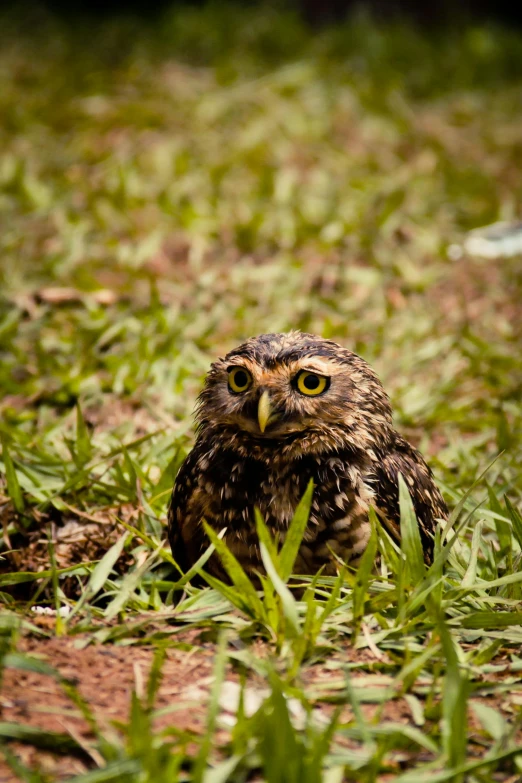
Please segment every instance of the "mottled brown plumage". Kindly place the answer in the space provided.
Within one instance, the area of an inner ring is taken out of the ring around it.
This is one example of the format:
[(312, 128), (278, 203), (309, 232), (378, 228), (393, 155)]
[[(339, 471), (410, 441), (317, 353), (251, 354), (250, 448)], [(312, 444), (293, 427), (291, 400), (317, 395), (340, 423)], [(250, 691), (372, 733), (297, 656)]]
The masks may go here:
[[(354, 565), (364, 550), (370, 534), (368, 508), (372, 504), (396, 540), (399, 534), (398, 471), (405, 477), (419, 521), (423, 546), (429, 561), (435, 520), (447, 518), (447, 507), (422, 456), (393, 429), (390, 402), (376, 374), (362, 358), (328, 339), (293, 331), (287, 334), (267, 334), (251, 339), (211, 365), (198, 405), (198, 431), (195, 445), (178, 472), (169, 509), (169, 537), (175, 560), (186, 571), (209, 545), (201, 523), (204, 518), (217, 532), (226, 527), (225, 541), (250, 575), (263, 571), (254, 522), (254, 507), (259, 508), (273, 534), (283, 541), (289, 523), (310, 479), (315, 485), (310, 518), (295, 567), (296, 573), (313, 574), (323, 566), (326, 574), (336, 573), (336, 557)], [(221, 578), (226, 578), (218, 557), (213, 555), (206, 568)]]

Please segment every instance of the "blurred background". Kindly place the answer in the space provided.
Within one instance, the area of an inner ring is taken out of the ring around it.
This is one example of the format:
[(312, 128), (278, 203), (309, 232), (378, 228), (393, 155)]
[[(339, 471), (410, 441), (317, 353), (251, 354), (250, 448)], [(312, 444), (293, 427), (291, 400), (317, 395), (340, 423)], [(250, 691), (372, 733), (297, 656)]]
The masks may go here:
[[(482, 16), (484, 18), (521, 19), (522, 13), (518, 4), (502, 0), (464, 0), (457, 4), (444, 0), (421, 4), (412, 0), (288, 0), (286, 7), (299, 13), (304, 20), (325, 22), (343, 20), (349, 15), (362, 10), (371, 12), (374, 16), (384, 18), (409, 16), (417, 21), (426, 21), (437, 24), (454, 22), (456, 15), (466, 18)], [(89, 12), (100, 13), (126, 12), (131, 11), (146, 15), (155, 13), (175, 4), (184, 5), (201, 6), (205, 5), (204, 0), (186, 0), (182, 3), (175, 3), (171, 0), (152, 0), (148, 3), (141, 0), (80, 0), (72, 5), (64, 0), (44, 0), (42, 5), (48, 9), (74, 14), (80, 10)], [(251, 0), (242, 6), (268, 5), (277, 8), (277, 3)]]

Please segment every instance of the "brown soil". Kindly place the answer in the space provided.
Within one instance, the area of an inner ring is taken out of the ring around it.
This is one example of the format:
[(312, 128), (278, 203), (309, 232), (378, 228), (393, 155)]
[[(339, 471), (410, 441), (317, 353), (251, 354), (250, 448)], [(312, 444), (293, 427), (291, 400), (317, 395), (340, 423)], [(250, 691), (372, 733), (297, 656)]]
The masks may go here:
[[(126, 519), (131, 517), (127, 510), (117, 509), (103, 518), (100, 512), (95, 518), (76, 509), (71, 510), (71, 514), (61, 514), (56, 521), (40, 513), (39, 527), (26, 531), (21, 531), (8, 542), (12, 551), (6, 552), (0, 563), (0, 574), (25, 571), (30, 572), (41, 572), (51, 568), (49, 552), (49, 540), (53, 542), (56, 564), (59, 569), (82, 563), (100, 560), (109, 548), (126, 530), (114, 520), (116, 516)], [(3, 588), (17, 600), (29, 600), (34, 593), (34, 582), (27, 582)], [(76, 577), (71, 576), (61, 580), (60, 585), (65, 595), (70, 598), (78, 598), (81, 589)], [(130, 554), (123, 552), (115, 566), (117, 573), (124, 573), (134, 562)], [(44, 596), (50, 596), (49, 590), (44, 590)]]
[[(153, 656), (152, 649), (138, 646), (126, 647), (113, 645), (80, 647), (87, 641), (84, 636), (62, 638), (23, 638), (17, 651), (29, 654), (52, 665), (63, 677), (72, 682), (90, 707), (101, 732), (107, 736), (114, 732), (113, 721), (128, 721), (132, 690), (143, 697)], [(59, 683), (53, 677), (7, 667), (0, 692), (0, 720), (33, 726), (50, 731), (68, 734), (83, 743), (87, 749), (95, 737), (86, 720)], [(208, 687), (212, 677), (213, 646), (191, 646), (198, 632), (186, 631), (176, 636), (181, 646), (191, 647), (189, 651), (169, 647), (162, 671), (163, 677), (155, 705), (156, 710), (176, 705), (176, 710), (155, 720), (155, 730), (173, 726), (188, 732), (200, 732), (203, 725)], [(21, 743), (12, 743), (11, 748), (26, 765), (37, 767), (54, 778), (62, 780), (96, 765), (96, 753), (90, 757), (88, 752), (77, 756), (52, 754)], [(0, 761), (0, 783), (18, 780), (4, 762)]]
[[(25, 637), (20, 640), (17, 650), (48, 663), (73, 685), (90, 706), (100, 732), (108, 739), (117, 732), (114, 722), (128, 722), (132, 692), (145, 697), (147, 680), (154, 652), (150, 647), (89, 644), (90, 637), (77, 635), (58, 638)], [(0, 721), (27, 725), (71, 736), (84, 747), (85, 753), (57, 755), (19, 742), (10, 742), (10, 748), (23, 763), (60, 782), (103, 763), (96, 750), (94, 733), (78, 707), (54, 677), (6, 667), (0, 693)], [(155, 710), (173, 707), (172, 711), (154, 719), (154, 730), (181, 731), (187, 737), (204, 732), (208, 695), (213, 676), (214, 644), (205, 642), (197, 629), (178, 631), (172, 627), (173, 639), (179, 646), (167, 649)], [(391, 678), (374, 667), (384, 660), (380, 652), (378, 660), (369, 649), (357, 650), (347, 644), (345, 649), (330, 656), (326, 662), (306, 668), (301, 675), (301, 683), (326, 721), (334, 708), (331, 702), (344, 690), (345, 682), (341, 667), (348, 662), (365, 663), (365, 671), (354, 671), (350, 680), (362, 699), (362, 711), (366, 719), (378, 718), (380, 723), (389, 721), (415, 726), (414, 717), (409, 703), (398, 694), (396, 698), (376, 699), (369, 692), (390, 688)], [(477, 692), (471, 701), (481, 701), (501, 711), (507, 720), (516, 713), (522, 700), (522, 682), (502, 694), (488, 695)], [(397, 754), (389, 763), (398, 771), (429, 759), (430, 754), (420, 748), (411, 747)], [(484, 750), (482, 728), (471, 708), (468, 716), (471, 735), (470, 753), (482, 757)], [(261, 677), (251, 676), (247, 688), (261, 696), (267, 695), (267, 684)], [(0, 756), (0, 783), (13, 783), (19, 780)], [(238, 675), (229, 667), (223, 694), (237, 687)], [(37, 624), (52, 633), (54, 618), (38, 618)], [(497, 682), (512, 675), (499, 671), (483, 681)], [(253, 652), (263, 658), (267, 652), (266, 645), (256, 641)], [(342, 721), (354, 720), (351, 708), (346, 705), (341, 716)], [(232, 724), (235, 708), (222, 702), (221, 709), (229, 713)], [(341, 745), (357, 746), (356, 741), (340, 738)], [(496, 659), (496, 664), (507, 664), (508, 659), (505, 653)], [(226, 732), (220, 730), (218, 740), (223, 743), (227, 737)], [(522, 729), (516, 739), (522, 742)]]

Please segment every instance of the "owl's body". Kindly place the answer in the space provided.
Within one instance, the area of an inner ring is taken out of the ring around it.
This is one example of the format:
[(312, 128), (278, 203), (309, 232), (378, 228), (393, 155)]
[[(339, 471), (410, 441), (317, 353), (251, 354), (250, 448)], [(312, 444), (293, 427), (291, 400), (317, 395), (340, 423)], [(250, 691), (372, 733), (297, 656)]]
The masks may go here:
[[(282, 542), (297, 505), (311, 478), (315, 484), (309, 520), (294, 572), (313, 575), (323, 566), (323, 574), (335, 574), (340, 561), (355, 565), (367, 545), (370, 533), (368, 507), (373, 506), (395, 538), (399, 535), (398, 471), (407, 482), (419, 522), (424, 549), (429, 560), (435, 519), (447, 517), (447, 508), (421, 455), (392, 428), (390, 403), (375, 373), (363, 359), (329, 340), (298, 333), (264, 335), (250, 340), (213, 364), (199, 401), (197, 442), (178, 473), (169, 510), (169, 536), (175, 560), (186, 571), (206, 549), (209, 543), (202, 525), (203, 519), (217, 531), (226, 528), (225, 542), (251, 576), (263, 570), (255, 528), (254, 509), (258, 507), (273, 535)], [(220, 578), (226, 577), (218, 557), (214, 554), (205, 567)]]

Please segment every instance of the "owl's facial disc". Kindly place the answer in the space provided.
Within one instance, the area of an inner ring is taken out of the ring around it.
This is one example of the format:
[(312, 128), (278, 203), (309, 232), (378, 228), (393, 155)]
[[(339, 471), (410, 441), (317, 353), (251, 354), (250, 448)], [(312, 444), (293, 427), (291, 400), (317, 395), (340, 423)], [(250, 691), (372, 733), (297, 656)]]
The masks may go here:
[[(198, 401), (197, 419), (201, 435), (207, 433), (229, 444), (230, 448), (240, 447), (248, 452), (266, 446), (270, 449), (280, 444), (286, 451), (302, 449), (325, 453), (347, 443), (354, 447), (372, 447), (377, 440), (384, 442), (392, 428), (390, 403), (377, 376), (364, 360), (332, 341), (308, 334), (291, 332), (287, 334), (267, 334), (252, 338), (213, 363)], [(378, 425), (378, 439), (374, 431)]]
[(242, 361), (227, 366), (227, 387), (229, 404), (227, 406), (236, 423), (242, 429), (258, 437), (274, 438), (285, 437), (303, 432), (309, 428), (312, 419), (317, 420), (318, 407), (322, 403), (314, 399), (326, 393), (330, 387), (331, 378), (321, 373), (307, 363), (304, 367), (300, 361), (290, 366), (283, 364), (277, 369), (260, 368), (254, 364)]

